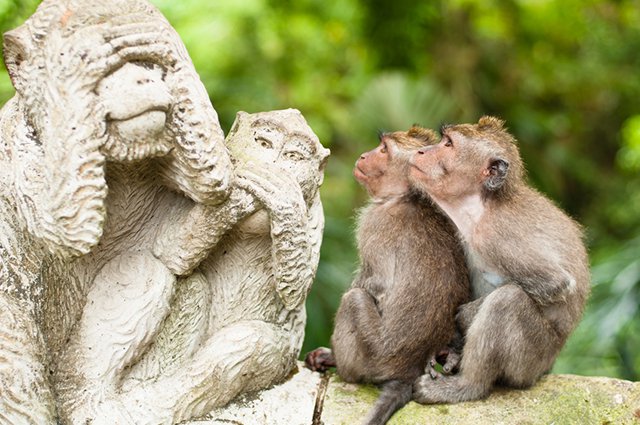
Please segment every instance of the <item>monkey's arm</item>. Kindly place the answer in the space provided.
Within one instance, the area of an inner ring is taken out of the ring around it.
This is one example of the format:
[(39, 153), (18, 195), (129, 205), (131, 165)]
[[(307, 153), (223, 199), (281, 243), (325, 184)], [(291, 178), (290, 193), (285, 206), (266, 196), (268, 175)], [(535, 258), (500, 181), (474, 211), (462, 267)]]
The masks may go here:
[(208, 206), (201, 204), (196, 204), (178, 217), (169, 217), (159, 231), (153, 247), (153, 254), (165, 264), (175, 275), (187, 275), (193, 271), (227, 232), (237, 223), (256, 209), (256, 204), (252, 195), (242, 189), (234, 187), (227, 201), (222, 204), (214, 206)]
[(484, 296), (472, 301), (464, 304), (459, 307), (456, 316), (456, 322), (461, 333), (462, 334), (466, 334), (467, 331), (480, 308), (486, 296)]
[(253, 194), (268, 210), (270, 217), (272, 245), (272, 255), (274, 263), (274, 273), (276, 280), (276, 289), (285, 307), (289, 310), (299, 307), (304, 301), (313, 280), (314, 270), (309, 236), (310, 232), (307, 208), (299, 184), (284, 170), (264, 164), (248, 164), (237, 172), (236, 184)]
[(577, 290), (576, 279), (563, 269), (550, 267), (545, 269), (530, 271), (525, 275), (521, 276), (514, 276), (512, 282), (520, 286), (534, 301), (540, 305), (548, 305), (566, 301), (567, 297)]
[[(348, 333), (354, 332), (356, 338), (363, 342), (369, 351), (369, 355), (377, 358), (382, 355), (386, 342), (383, 335), (383, 327), (384, 325), (374, 298), (369, 292), (362, 288), (357, 287), (351, 289), (343, 295), (339, 309), (336, 315), (336, 322), (340, 321), (342, 323), (348, 324)], [(336, 331), (334, 334), (338, 333), (338, 324), (336, 323)]]

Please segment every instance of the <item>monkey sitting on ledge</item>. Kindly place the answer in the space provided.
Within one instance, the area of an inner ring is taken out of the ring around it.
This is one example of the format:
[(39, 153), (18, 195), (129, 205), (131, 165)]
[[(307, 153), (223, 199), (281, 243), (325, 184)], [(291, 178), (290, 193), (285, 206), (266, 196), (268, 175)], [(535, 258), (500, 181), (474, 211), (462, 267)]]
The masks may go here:
[(449, 403), (484, 398), (496, 383), (518, 388), (530, 387), (551, 368), (565, 341), (580, 319), (589, 291), (589, 272), (587, 255), (579, 226), (551, 202), (524, 182), (524, 168), (514, 139), (503, 127), (503, 121), (492, 117), (483, 117), (477, 123), (443, 127), (440, 143), (420, 149), (413, 157), (410, 178), (417, 188), (428, 195), (454, 221), (466, 252), (475, 300), (463, 306), (458, 315), (458, 323), (466, 335), (459, 375), (434, 378), (426, 374), (415, 382), (414, 399), (421, 403)]
[(357, 237), (361, 263), (359, 272), (348, 291), (343, 296), (336, 317), (331, 350), (318, 348), (307, 355), (306, 362), (310, 369), (323, 371), (335, 365), (339, 375), (347, 382), (382, 384), (382, 394), (365, 420), (365, 424), (384, 424), (394, 412), (411, 400), (413, 381), (423, 373), (437, 353), (451, 341), (456, 330), (455, 315), (459, 306), (470, 299), (469, 281), (462, 248), (456, 239), (454, 226), (428, 199), (409, 188), (408, 161), (414, 151), (437, 140), (435, 132), (414, 126), (409, 131), (383, 134), (378, 148), (362, 155), (355, 164), (354, 176), (369, 192), (372, 201), (359, 214)]

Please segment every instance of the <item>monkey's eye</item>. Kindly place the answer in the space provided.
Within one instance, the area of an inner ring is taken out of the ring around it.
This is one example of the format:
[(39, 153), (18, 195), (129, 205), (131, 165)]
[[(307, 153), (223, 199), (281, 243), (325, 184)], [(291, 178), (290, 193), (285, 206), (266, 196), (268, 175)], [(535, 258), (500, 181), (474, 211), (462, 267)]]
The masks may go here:
[(261, 136), (257, 136), (254, 138), (256, 142), (260, 144), (260, 146), (266, 149), (272, 149), (273, 147), (273, 145), (271, 141)]
[(386, 154), (388, 150), (387, 147), (387, 146), (384, 142), (381, 146), (380, 152), (384, 154)]
[(452, 147), (453, 145), (453, 143), (451, 139), (447, 136), (444, 139), (444, 146), (448, 147)]

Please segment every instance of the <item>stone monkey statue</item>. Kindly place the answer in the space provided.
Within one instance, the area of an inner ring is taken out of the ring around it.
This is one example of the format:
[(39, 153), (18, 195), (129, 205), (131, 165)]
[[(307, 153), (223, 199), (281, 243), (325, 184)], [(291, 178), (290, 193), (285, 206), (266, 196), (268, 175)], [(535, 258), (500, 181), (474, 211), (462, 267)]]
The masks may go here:
[[(0, 112), (0, 184), (1, 190), (0, 297), (3, 319), (12, 320), (13, 325), (0, 328), (0, 356), (10, 368), (0, 370), (0, 411), (8, 422), (53, 423), (59, 412), (66, 421), (79, 405), (89, 405), (96, 392), (103, 389), (107, 399), (115, 391), (124, 370), (143, 354), (167, 311), (176, 277), (150, 253), (162, 211), (176, 202), (221, 203), (228, 195), (232, 169), (216, 114), (178, 36), (161, 14), (146, 1), (45, 0), (25, 25), (4, 35), (4, 57), (16, 94)], [(115, 316), (123, 322), (135, 324), (116, 350), (102, 319)], [(145, 278), (117, 282), (121, 267), (130, 267), (128, 278), (140, 269), (149, 270)], [(136, 300), (129, 296), (144, 292), (148, 285), (154, 289), (146, 299)], [(148, 300), (147, 313), (135, 309)], [(136, 314), (149, 318), (149, 322), (136, 321)], [(49, 386), (55, 387), (56, 403)]]
[[(134, 399), (145, 400), (157, 408), (167, 406), (175, 413), (169, 424), (203, 414), (225, 404), (241, 392), (257, 390), (284, 380), (295, 366), (304, 335), (305, 314), (304, 301), (317, 266), (323, 227), (322, 207), (318, 191), (329, 151), (324, 149), (297, 109), (251, 114), (239, 113), (226, 141), (236, 172), (229, 198), (225, 203), (215, 206), (192, 205), (188, 210), (177, 204), (161, 228), (153, 251), (178, 274), (188, 276), (178, 289), (173, 309), (148, 354), (133, 370), (123, 385), (124, 390), (132, 388)], [(133, 412), (135, 423), (159, 423), (147, 417), (154, 412)], [(198, 338), (184, 339), (195, 332)], [(144, 385), (133, 385), (141, 379)], [(156, 393), (161, 400), (153, 399)]]
[(307, 356), (307, 364), (316, 371), (335, 365), (338, 373), (345, 381), (382, 384), (381, 396), (365, 420), (366, 424), (384, 424), (395, 411), (411, 400), (413, 381), (422, 374), (432, 358), (453, 339), (456, 331), (455, 316), (458, 307), (470, 299), (469, 281), (462, 248), (456, 238), (452, 223), (427, 199), (410, 187), (408, 177), (409, 159), (414, 151), (437, 140), (435, 132), (415, 126), (408, 131), (383, 134), (378, 148), (362, 155), (355, 164), (354, 176), (369, 192), (372, 201), (359, 213), (357, 237), (361, 266), (350, 288), (343, 296), (335, 320), (335, 327), (332, 338), (332, 352), (320, 347)]
[(482, 117), (477, 124), (465, 124), (443, 127), (441, 143), (420, 149), (412, 158), (411, 178), (414, 186), (431, 197), (455, 224), (464, 247), (471, 276), (475, 300), (463, 306), (458, 315), (458, 322), (466, 333), (459, 375), (433, 378), (425, 374), (416, 381), (414, 391), (415, 400), (422, 403), (447, 403), (478, 399), (486, 396), (496, 383), (518, 388), (530, 387), (551, 368), (555, 359), (580, 318), (588, 296), (590, 280), (587, 255), (580, 227), (550, 201), (525, 183), (523, 165), (514, 138), (503, 127), (503, 121), (492, 117)]
[[(254, 115), (241, 115), (228, 141), (233, 152), (237, 177), (232, 181), (233, 169), (215, 113), (180, 40), (161, 14), (144, 0), (72, 0), (64, 2), (46, 0), (22, 27), (5, 35), (5, 60), (17, 94), (0, 112), (0, 215), (0, 319), (0, 405), (1, 418), (11, 423), (174, 423), (207, 413), (210, 408), (223, 405), (241, 392), (259, 389), (284, 379), (294, 367), (304, 332), (304, 300), (317, 266), (323, 219), (318, 191), (327, 154), (298, 111), (289, 110)], [(163, 233), (186, 233), (193, 229), (191, 242), (166, 245)], [(179, 228), (181, 222), (195, 227)]]
[[(212, 208), (205, 205), (195, 205), (188, 215), (183, 215), (181, 224), (165, 226), (155, 246), (155, 253), (176, 275), (186, 275), (193, 270), (219, 241), (222, 236), (240, 221), (250, 216), (249, 222), (264, 222), (266, 213), (270, 218), (270, 231), (273, 242), (272, 250), (277, 291), (286, 307), (291, 310), (297, 308), (305, 299), (315, 272), (308, 267), (311, 254), (309, 244), (318, 243), (315, 236), (309, 241), (307, 210), (314, 210), (321, 207), (318, 190), (323, 178), (323, 170), (330, 152), (322, 146), (297, 110), (283, 110), (250, 115), (240, 111), (226, 142), (235, 168), (235, 179), (228, 202), (220, 207)], [(219, 219), (222, 214), (226, 220)]]

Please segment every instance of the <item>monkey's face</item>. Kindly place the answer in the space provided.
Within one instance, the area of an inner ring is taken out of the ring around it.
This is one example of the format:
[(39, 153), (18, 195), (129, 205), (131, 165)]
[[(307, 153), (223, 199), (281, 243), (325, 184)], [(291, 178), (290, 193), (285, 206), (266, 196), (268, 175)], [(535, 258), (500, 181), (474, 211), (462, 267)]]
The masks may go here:
[(167, 115), (172, 105), (172, 96), (165, 81), (166, 71), (161, 65), (151, 62), (128, 62), (113, 72), (99, 82), (96, 89), (99, 101), (104, 110), (107, 126), (108, 138), (102, 150), (106, 157), (115, 160), (134, 160), (167, 154), (172, 147), (166, 128)]
[(402, 151), (398, 148), (391, 135), (383, 135), (379, 144), (376, 148), (361, 155), (356, 162), (354, 167), (353, 174), (356, 180), (366, 188), (370, 196), (374, 198), (379, 198), (405, 194), (408, 190), (408, 182), (405, 171), (407, 157), (405, 155), (403, 159)]
[[(476, 194), (486, 194), (497, 191), (510, 184), (510, 180), (521, 178), (521, 162), (512, 136), (503, 129), (503, 122), (493, 117), (482, 117), (477, 124), (465, 124), (441, 128), (442, 138), (438, 144), (418, 150), (411, 160), (410, 180), (416, 187), (428, 193), (434, 198), (451, 201)], [(506, 178), (511, 163), (515, 177)]]
[(446, 127), (442, 131), (442, 137), (439, 143), (419, 149), (411, 159), (410, 179), (415, 186), (425, 191), (435, 198), (446, 200), (453, 200), (479, 192), (485, 177), (483, 173), (484, 165), (488, 159), (481, 146), (476, 145), (462, 126)]

